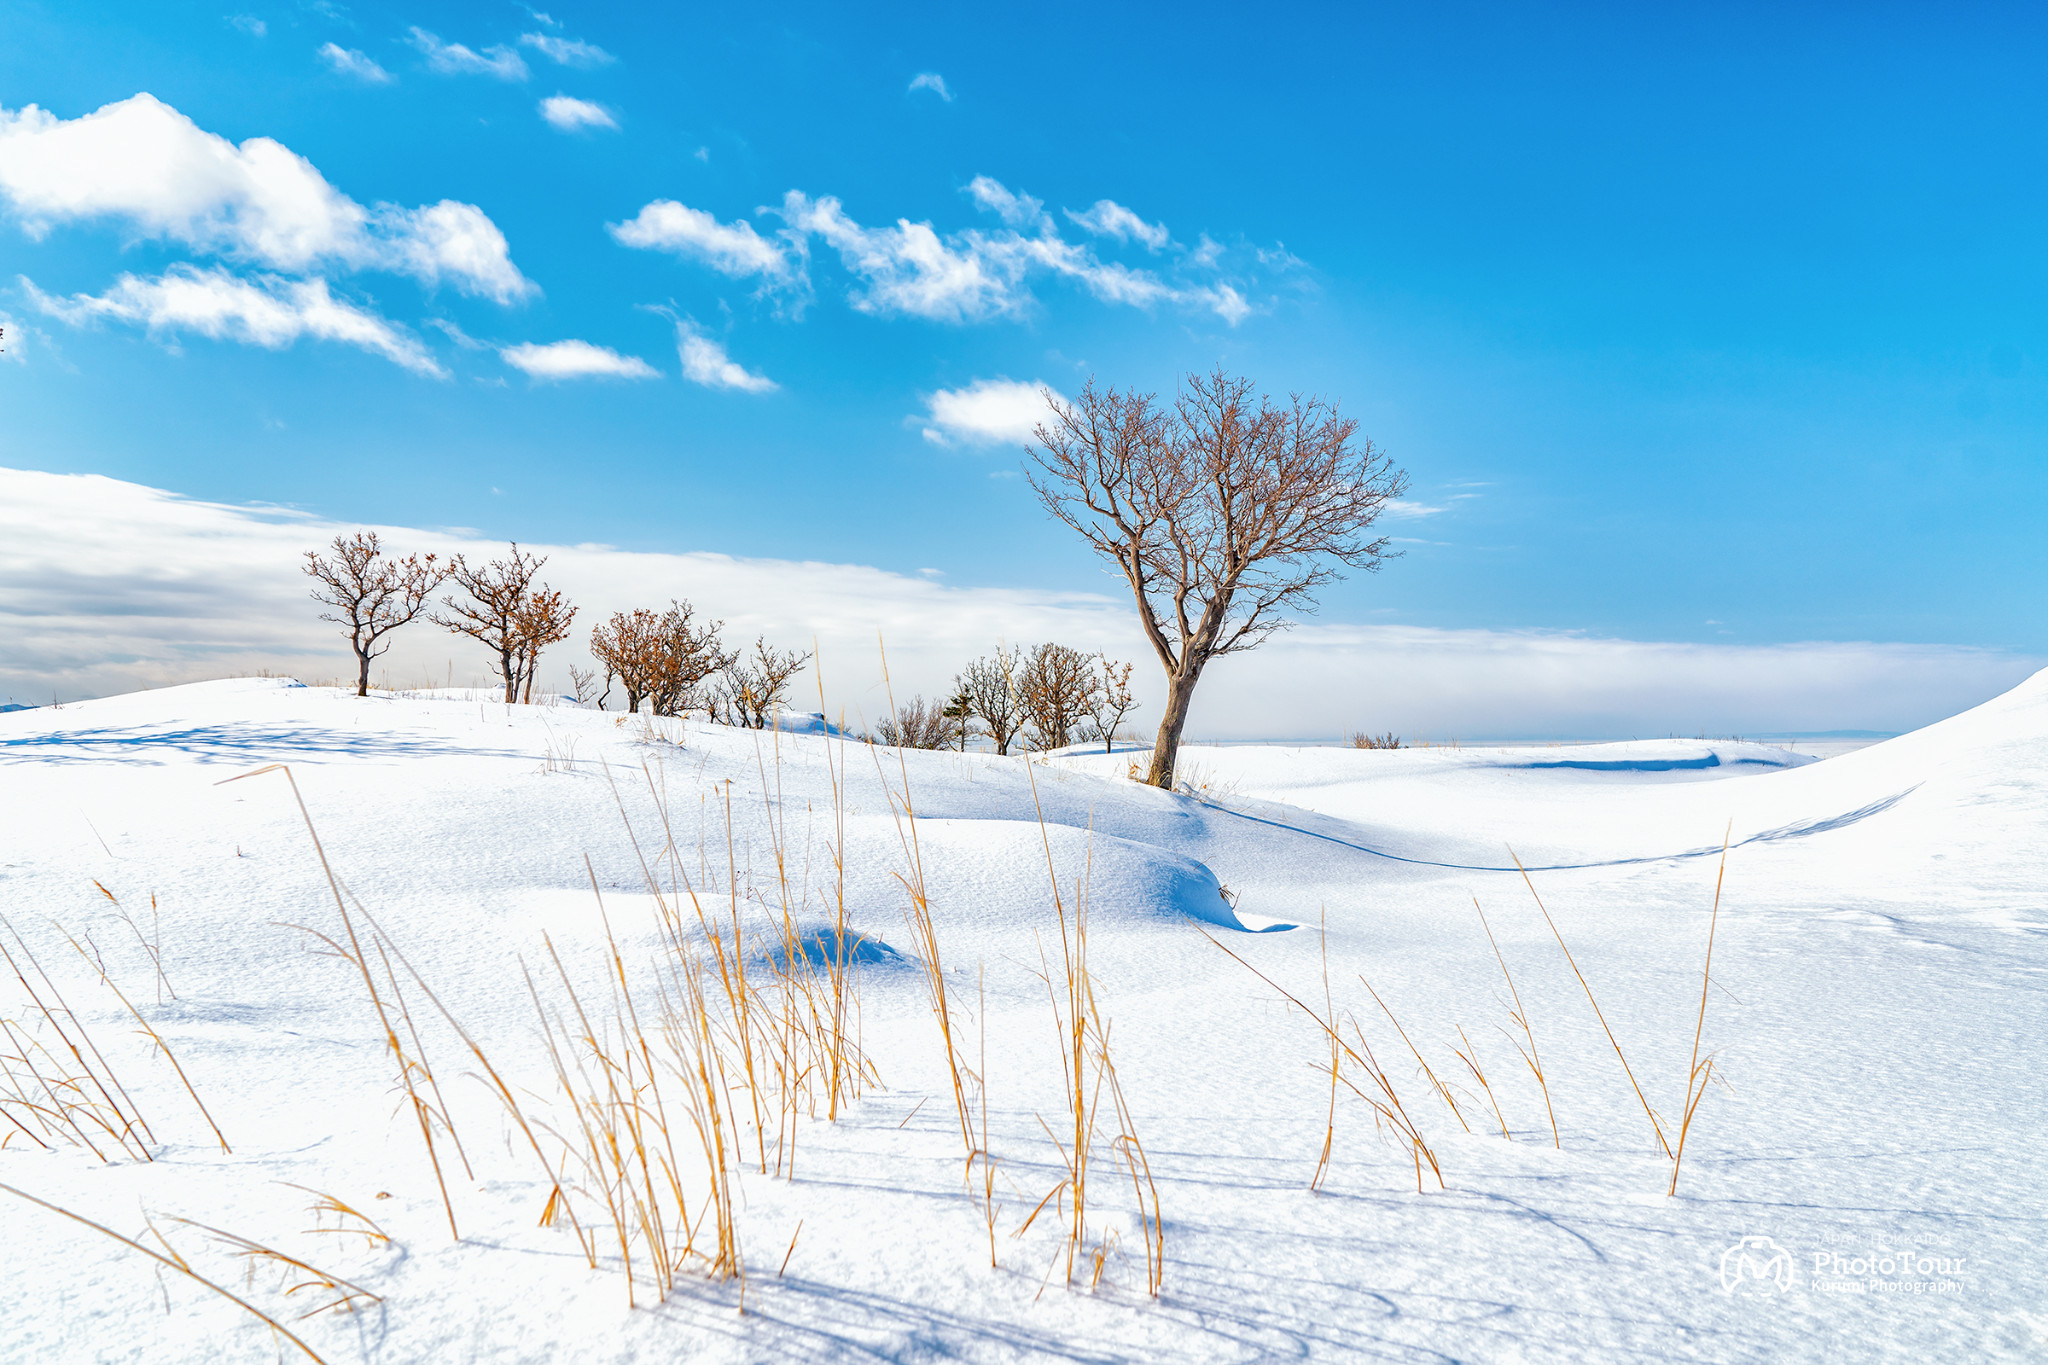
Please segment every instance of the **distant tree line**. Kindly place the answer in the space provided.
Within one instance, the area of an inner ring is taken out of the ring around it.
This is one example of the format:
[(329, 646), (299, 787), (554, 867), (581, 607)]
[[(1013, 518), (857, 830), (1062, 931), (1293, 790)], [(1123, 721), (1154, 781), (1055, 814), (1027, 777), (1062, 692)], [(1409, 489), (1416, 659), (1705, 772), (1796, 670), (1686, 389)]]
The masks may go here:
[(975, 660), (954, 678), (952, 694), (942, 702), (915, 696), (878, 724), (875, 736), (881, 743), (913, 749), (964, 749), (972, 738), (986, 738), (1000, 755), (1016, 747), (1045, 752), (1079, 742), (1100, 740), (1108, 751), (1124, 722), (1140, 706), (1130, 687), (1132, 665), (1048, 641), (1029, 650), (999, 645), (991, 655)]
[[(1296, 393), (1276, 402), (1248, 380), (1218, 371), (1185, 377), (1169, 404), (1144, 391), (1087, 384), (1071, 404), (1046, 390), (1047, 418), (1034, 429), (1026, 473), (1045, 510), (1121, 573), (1131, 591), (1140, 627), (1165, 675), (1166, 700), (1144, 781), (1171, 788), (1178, 750), (1199, 680), (1214, 660), (1254, 648), (1314, 606), (1316, 593), (1347, 569), (1372, 573), (1398, 553), (1371, 530), (1408, 480), (1333, 402)], [(545, 560), (519, 551), (474, 567), (464, 559), (386, 555), (372, 531), (334, 540), (331, 555), (309, 552), (306, 567), (328, 620), (344, 627), (358, 662), (358, 694), (367, 695), (370, 663), (388, 649), (388, 636), (424, 612), (438, 625), (486, 645), (508, 702), (530, 698), (541, 651), (568, 638), (577, 609), (536, 577)], [(876, 727), (881, 742), (916, 748), (963, 747), (978, 734), (1004, 755), (1017, 745), (1043, 751), (1094, 738), (1106, 745), (1136, 706), (1128, 685), (1132, 666), (1048, 642), (1027, 652), (1004, 646), (960, 672), (943, 702), (914, 697)], [(591, 652), (602, 673), (571, 669), (578, 699), (604, 705), (615, 685), (624, 687), (628, 709), (670, 716), (700, 710), (727, 724), (765, 729), (810, 655), (776, 650), (758, 637), (750, 651), (725, 649), (716, 620), (698, 624), (688, 603), (675, 600), (668, 609), (616, 613), (591, 633)], [(451, 581), (457, 589), (428, 612), (432, 594)], [(1377, 735), (1371, 748), (1399, 742)]]

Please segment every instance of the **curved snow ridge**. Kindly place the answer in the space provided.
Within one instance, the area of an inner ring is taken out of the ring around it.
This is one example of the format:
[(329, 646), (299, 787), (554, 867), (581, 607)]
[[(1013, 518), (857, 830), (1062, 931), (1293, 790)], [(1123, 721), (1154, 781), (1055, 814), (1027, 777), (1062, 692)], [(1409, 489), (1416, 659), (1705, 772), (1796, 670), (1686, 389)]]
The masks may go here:
[(1214, 872), (1203, 863), (1154, 844), (1061, 824), (1019, 820), (920, 817), (915, 826), (928, 897), (942, 919), (991, 920), (1000, 906), (1018, 906), (1020, 887), (1038, 887), (1042, 894), (1029, 900), (1034, 916), (1050, 919), (1055, 912), (1054, 889), (1069, 916), (1084, 897), (1090, 921), (1175, 921), (1183, 917), (1237, 932), (1270, 932), (1297, 927), (1290, 923), (1237, 912)]
[[(1190, 798), (1205, 808), (1248, 821), (1346, 847), (1384, 860), (1412, 865), (1462, 871), (1507, 872), (1563, 871), (1625, 866), (1715, 856), (1725, 851), (1722, 845), (1702, 846), (1675, 852), (1563, 863), (1482, 865), (1409, 857), (1282, 821), (1249, 814), (1191, 794)], [(1917, 784), (1848, 812), (1829, 817), (1800, 820), (1758, 832), (1727, 843), (1727, 852), (1752, 844), (1784, 841), (1842, 829), (1890, 809), (1919, 789)]]

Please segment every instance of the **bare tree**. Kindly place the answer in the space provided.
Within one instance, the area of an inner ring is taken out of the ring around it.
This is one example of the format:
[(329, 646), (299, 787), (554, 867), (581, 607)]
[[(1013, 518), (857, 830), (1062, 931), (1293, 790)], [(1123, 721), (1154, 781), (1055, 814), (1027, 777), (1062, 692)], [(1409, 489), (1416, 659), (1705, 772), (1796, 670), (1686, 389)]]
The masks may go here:
[(515, 613), (513, 622), (517, 640), (514, 661), (518, 671), (522, 701), (530, 704), (539, 655), (546, 646), (566, 640), (577, 609), (568, 603), (561, 592), (550, 589), (544, 584), (528, 593)]
[(893, 716), (885, 717), (876, 727), (877, 737), (882, 744), (909, 749), (934, 750), (952, 747), (958, 727), (939, 701), (928, 702), (919, 694), (899, 708)]
[(1097, 677), (1092, 657), (1068, 646), (1045, 642), (1031, 651), (1018, 678), (1018, 694), (1032, 748), (1045, 751), (1061, 748), (1071, 742), (1075, 730), (1092, 715), (1096, 701)]
[(444, 610), (431, 617), (438, 625), (481, 642), (497, 656), (495, 671), (504, 684), (504, 702), (511, 703), (518, 699), (524, 625), (520, 615), (533, 581), (545, 558), (522, 553), (513, 541), (510, 556), (472, 568), (460, 554), (450, 564), (449, 575), (468, 597), (444, 599)]
[(433, 554), (399, 559), (386, 555), (374, 531), (334, 537), (332, 558), (308, 550), (304, 571), (318, 582), (310, 596), (336, 610), (320, 618), (345, 627), (359, 667), (358, 696), (367, 696), (371, 661), (389, 650), (388, 634), (418, 617), (431, 595), (449, 575), (449, 567), (439, 564)]
[(603, 669), (604, 690), (600, 693), (597, 689), (598, 669), (587, 670), (571, 664), (569, 671), (573, 692), (579, 704), (601, 711), (605, 709), (605, 704), (615, 679), (615, 673), (609, 668)]
[(1036, 428), (1029, 478), (1047, 510), (1123, 571), (1142, 626), (1166, 674), (1167, 698), (1146, 781), (1169, 789), (1189, 706), (1204, 668), (1215, 658), (1253, 648), (1288, 623), (1284, 613), (1313, 611), (1315, 590), (1338, 575), (1337, 564), (1372, 572), (1390, 556), (1386, 538), (1364, 538), (1387, 502), (1405, 490), (1407, 478), (1330, 403), (1296, 394), (1280, 405), (1257, 393), (1252, 382), (1218, 371), (1186, 377), (1171, 409), (1161, 409), (1153, 395), (1087, 386), (1071, 405), (1048, 393), (1049, 420)]
[(1111, 752), (1116, 734), (1126, 718), (1141, 705), (1129, 687), (1133, 666), (1130, 662), (1119, 663), (1104, 656), (1098, 656), (1099, 671), (1091, 717), (1092, 731), (1088, 737), (1102, 739), (1106, 753)]
[(973, 716), (983, 724), (999, 755), (1005, 755), (1022, 728), (1024, 717), (1017, 678), (1022, 651), (998, 646), (993, 655), (974, 661), (958, 678)]
[(751, 656), (734, 654), (724, 663), (721, 684), (712, 698), (713, 715), (722, 723), (746, 728), (765, 729), (785, 698), (791, 681), (810, 659), (809, 652), (778, 651), (765, 645), (765, 637), (758, 637)]

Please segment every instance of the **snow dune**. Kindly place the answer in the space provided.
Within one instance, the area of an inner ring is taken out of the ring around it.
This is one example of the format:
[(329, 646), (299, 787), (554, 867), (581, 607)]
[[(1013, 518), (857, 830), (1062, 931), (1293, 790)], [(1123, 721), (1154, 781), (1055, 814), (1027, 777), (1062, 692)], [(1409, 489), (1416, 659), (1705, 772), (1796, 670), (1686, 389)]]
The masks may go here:
[[(383, 1296), (367, 1310), (294, 1325), (328, 1361), (1008, 1359), (1840, 1360), (2048, 1356), (2048, 1177), (2037, 1155), (2048, 1095), (2040, 1041), (2048, 920), (2048, 672), (1957, 718), (1823, 763), (1762, 745), (1674, 740), (1547, 750), (1190, 749), (1184, 794), (1124, 781), (1131, 755), (1072, 753), (1041, 761), (873, 750), (815, 733), (774, 735), (447, 695), (356, 698), (275, 679), (207, 683), (0, 717), (0, 911), (42, 961), (156, 1130), (155, 1160), (108, 1162), (7, 1129), (0, 1181), (135, 1236), (146, 1218), (227, 1284), (243, 1272), (177, 1215), (287, 1248)], [(841, 823), (850, 926), (865, 936), (860, 1025), (884, 1082), (837, 1123), (804, 1122), (793, 1180), (740, 1172), (745, 1291), (687, 1275), (664, 1303), (629, 1311), (617, 1266), (589, 1270), (564, 1229), (534, 1226), (550, 1187), (446, 1036), (427, 1037), (473, 1168), (450, 1185), (464, 1240), (451, 1243), (430, 1168), (355, 978), (295, 925), (335, 933), (335, 908), (283, 777), (220, 782), (267, 763), (289, 764), (337, 872), (541, 1113), (553, 1085), (521, 973), (555, 945), (570, 971), (602, 992), (606, 920), (637, 973), (660, 943), (639, 854), (667, 841), (699, 889), (794, 887), (807, 930), (822, 929)], [(1047, 1288), (1045, 1223), (1012, 1236), (1055, 1180), (1059, 1063), (1040, 955), (1058, 952), (1052, 886), (1089, 904), (1095, 983), (1166, 1218), (1165, 1292), (1149, 1300), (1128, 1189), (1105, 1188), (1102, 1216), (1124, 1239), (1100, 1290)], [(80, 1225), (0, 1195), (0, 1359), (267, 1361), (276, 1348), (255, 1320)], [(943, 1061), (903, 914), (914, 849), (894, 807), (906, 786), (943, 961), (986, 1087), (999, 1176), (998, 1270), (966, 1185)], [(1330, 1179), (1309, 1192), (1331, 1102), (1321, 1033), (1216, 943), (1305, 1000), (1330, 995), (1369, 1041), (1445, 1171), (1440, 1191), (1355, 1098), (1339, 1098)], [(1723, 834), (1728, 855), (1704, 1034), (1722, 1072), (1690, 1132), (1680, 1190), (1606, 1034), (1508, 853), (1527, 866), (1651, 1105), (1668, 1119), (1682, 1106)], [(83, 935), (180, 1060), (234, 1149), (223, 1155), (164, 1064), (55, 928)], [(1557, 1124), (1504, 1031), (1510, 998), (1473, 902), (1485, 911), (1540, 1047)], [(298, 1185), (333, 1193), (375, 1214), (389, 1246), (314, 1234)], [(1790, 1280), (1723, 1280), (1724, 1256), (1752, 1237), (1788, 1253)], [(96, 881), (161, 941), (165, 997), (146, 952)], [(1365, 981), (1454, 1094), (1437, 1096)], [(1450, 1050), (1464, 1038), (1485, 1071), (1496, 1107)], [(282, 1315), (298, 1311), (260, 1274), (247, 1292)], [(12, 980), (0, 982), (0, 1018), (28, 1017)]]

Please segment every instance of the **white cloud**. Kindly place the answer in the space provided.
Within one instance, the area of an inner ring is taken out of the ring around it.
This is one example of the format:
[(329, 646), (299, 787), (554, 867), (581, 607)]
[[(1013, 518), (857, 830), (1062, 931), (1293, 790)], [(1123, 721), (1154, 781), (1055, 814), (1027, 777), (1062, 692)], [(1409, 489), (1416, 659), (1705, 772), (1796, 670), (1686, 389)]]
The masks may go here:
[[(1754, 647), (1607, 639), (1563, 633), (1317, 625), (1299, 627), (1257, 651), (1218, 662), (1203, 679), (1188, 732), (1198, 738), (1335, 736), (1365, 727), (1433, 737), (1634, 735), (1910, 728), (1956, 712), (2005, 690), (2048, 661), (1955, 646), (1816, 642)], [(0, 699), (44, 702), (273, 668), (320, 680), (352, 672), (345, 643), (306, 600), (300, 555), (358, 527), (300, 513), (208, 503), (101, 476), (0, 469)], [(546, 577), (582, 609), (579, 621), (686, 596), (737, 641), (755, 637), (822, 648), (828, 709), (873, 719), (885, 706), (874, 640), (886, 639), (895, 694), (938, 694), (961, 665), (1002, 639), (1058, 641), (1138, 662), (1142, 726), (1159, 718), (1159, 679), (1125, 599), (1008, 588), (960, 588), (862, 565), (746, 559), (702, 552), (653, 554), (528, 543), (549, 560)], [(452, 646), (446, 633), (420, 627), (397, 633), (385, 670), (400, 685), (444, 678)], [(468, 532), (374, 526), (395, 548), (488, 557), (504, 548)], [(543, 685), (562, 685), (568, 665), (589, 663), (567, 644), (544, 660)], [(483, 681), (484, 658), (456, 651), (456, 682)], [(1370, 702), (1360, 702), (1359, 678), (1373, 679)]]
[(618, 59), (601, 47), (579, 40), (570, 40), (543, 33), (524, 33), (518, 39), (519, 43), (535, 50), (559, 65), (582, 69), (587, 69), (610, 64)]
[(1040, 381), (1028, 383), (998, 378), (978, 380), (957, 390), (940, 390), (927, 397), (927, 412), (921, 420), (923, 438), (935, 444), (1021, 444), (1031, 441), (1035, 427), (1048, 418), (1047, 394), (1065, 399)]
[(336, 73), (362, 81), (367, 84), (380, 85), (391, 83), (395, 78), (377, 62), (359, 50), (343, 48), (331, 40), (319, 48), (317, 54)]
[(986, 175), (977, 175), (965, 189), (979, 208), (994, 212), (1008, 225), (1014, 228), (1032, 226), (1049, 229), (1050, 225), (1043, 212), (1043, 202), (1033, 197), (1014, 193), (1000, 182)]
[(1172, 238), (1163, 223), (1148, 223), (1133, 211), (1107, 199), (1101, 199), (1085, 212), (1063, 211), (1067, 218), (1093, 235), (1110, 237), (1120, 241), (1138, 241), (1155, 253), (1167, 246)]
[(180, 263), (154, 279), (124, 273), (104, 295), (75, 294), (66, 300), (46, 295), (24, 277), (22, 287), (39, 308), (75, 326), (106, 318), (144, 326), (154, 334), (189, 332), (281, 351), (303, 336), (360, 347), (419, 373), (445, 378), (448, 373), (414, 337), (386, 319), (333, 297), (325, 279), (290, 280), (268, 275), (246, 280), (218, 268), (205, 271)]
[(1191, 292), (1187, 297), (1198, 300), (1234, 327), (1253, 311), (1252, 307), (1235, 288), (1228, 284), (1220, 284), (1212, 287)]
[(271, 138), (253, 137), (238, 146), (202, 129), (181, 113), (145, 92), (68, 121), (30, 104), (16, 113), (0, 108), (0, 192), (33, 235), (45, 232), (54, 224), (92, 218), (122, 219), (146, 236), (169, 238), (206, 251), (295, 273), (326, 267), (385, 270), (409, 275), (432, 287), (446, 280), (462, 292), (508, 303), (538, 291), (511, 262), (503, 234), (479, 207), (450, 200), (410, 210), (390, 203), (367, 208), (335, 189), (310, 162)]
[(568, 132), (597, 128), (616, 130), (619, 125), (611, 112), (601, 105), (559, 93), (540, 102), (540, 112), (545, 121), (558, 130)]
[(433, 33), (416, 26), (410, 29), (408, 41), (426, 60), (430, 70), (445, 75), (483, 75), (506, 81), (524, 81), (529, 73), (526, 64), (515, 51), (500, 44), (479, 52), (459, 43), (445, 43)]
[(971, 322), (1024, 315), (1036, 301), (1029, 284), (1034, 276), (1052, 275), (1073, 281), (1102, 302), (1147, 308), (1168, 303), (1213, 311), (1234, 326), (1254, 310), (1241, 294), (1227, 283), (1187, 287), (1148, 271), (1098, 259), (1088, 246), (1064, 240), (1039, 199), (1013, 191), (989, 176), (977, 176), (963, 189), (980, 208), (998, 214), (1006, 226), (996, 231), (967, 230), (942, 236), (930, 223), (899, 218), (891, 227), (868, 227), (850, 217), (839, 198), (788, 191), (776, 212), (787, 225), (775, 241), (762, 237), (744, 219), (723, 225), (710, 213), (668, 200), (650, 201), (633, 220), (609, 228), (623, 245), (670, 250), (696, 258), (733, 277), (756, 275), (806, 296), (810, 290), (808, 239), (816, 238), (832, 249), (857, 282), (848, 298), (855, 309), (881, 316), (904, 315), (949, 322)]
[(1446, 506), (1428, 504), (1408, 499), (1395, 499), (1385, 503), (1382, 510), (1389, 515), (1401, 518), (1418, 519), (1441, 514), (1449, 510)]
[(655, 378), (660, 374), (644, 360), (581, 340), (570, 339), (546, 344), (526, 343), (500, 350), (501, 357), (509, 364), (536, 379), (555, 380), (596, 377), (638, 379)]
[(261, 18), (246, 14), (235, 14), (227, 17), (227, 23), (248, 36), (261, 39), (267, 35), (267, 25)]
[(775, 390), (778, 386), (764, 375), (749, 372), (730, 359), (722, 345), (706, 335), (693, 323), (682, 321), (677, 323), (678, 351), (684, 377), (705, 387), (735, 389), (751, 393), (762, 393)]
[(758, 274), (773, 282), (801, 283), (804, 275), (798, 253), (785, 243), (762, 238), (746, 219), (723, 225), (710, 213), (669, 200), (655, 200), (644, 206), (635, 219), (607, 226), (610, 233), (620, 244), (634, 248), (664, 250), (698, 259), (723, 274), (739, 279)]
[(941, 74), (934, 72), (924, 72), (915, 75), (909, 84), (906, 93), (914, 93), (920, 90), (930, 90), (944, 101), (950, 103), (954, 98)]

